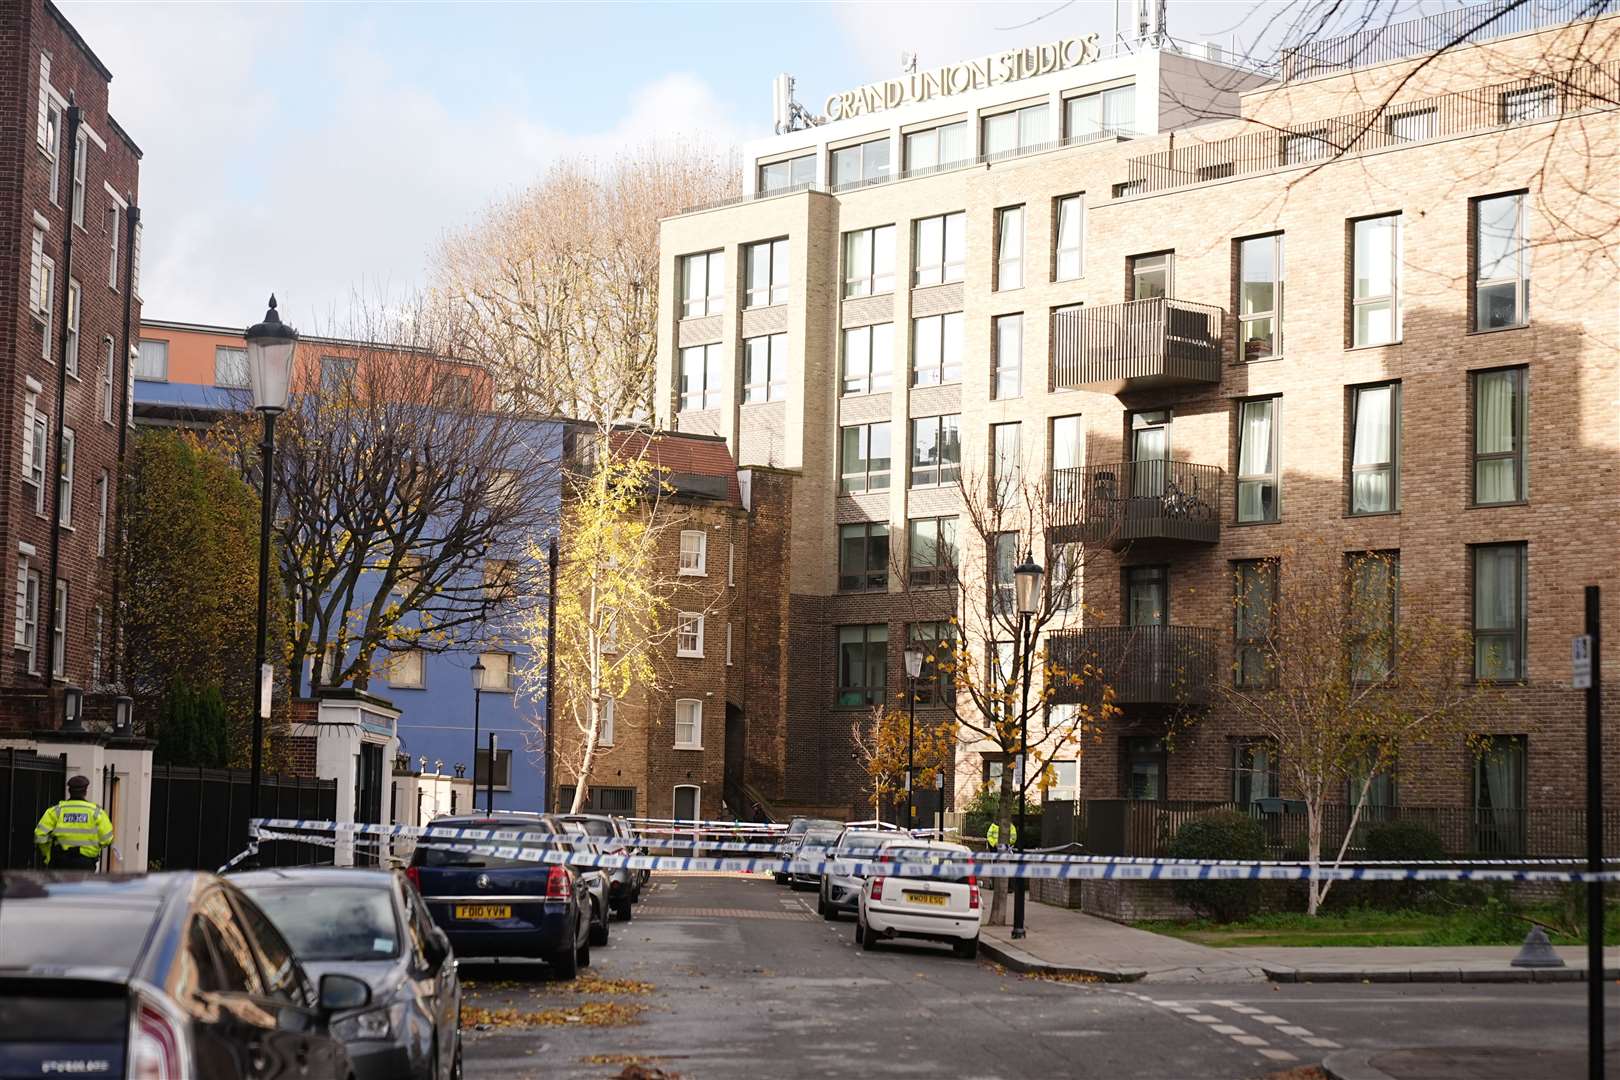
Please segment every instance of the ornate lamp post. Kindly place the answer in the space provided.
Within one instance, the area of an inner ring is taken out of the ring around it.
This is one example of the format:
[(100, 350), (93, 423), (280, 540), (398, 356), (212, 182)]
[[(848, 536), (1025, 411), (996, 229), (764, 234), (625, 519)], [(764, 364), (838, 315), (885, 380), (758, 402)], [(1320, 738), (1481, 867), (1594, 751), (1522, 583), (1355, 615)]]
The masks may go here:
[(906, 785), (907, 813), (905, 827), (908, 831), (914, 827), (914, 729), (917, 679), (920, 675), (924, 656), (919, 644), (909, 644), (904, 653), (904, 660), (908, 683), (908, 731)]
[[(1025, 789), (1028, 780), (1027, 723), (1033, 643), (1030, 639), (1030, 622), (1039, 605), (1044, 569), (1033, 561), (1032, 553), (1027, 553), (1024, 563), (1014, 569), (1016, 602), (1020, 618), (1020, 649), (1023, 667), (1018, 755), (1014, 763), (1018, 800), (1018, 828), (1015, 847), (1021, 854), (1025, 847), (1027, 832)], [(1015, 881), (1013, 938), (1020, 939), (1025, 936), (1025, 899), (1027, 882), (1021, 875)]]
[[(479, 750), (479, 738), (481, 695), (486, 667), (478, 656), (470, 668), (474, 690), (474, 739), (473, 752), (474, 792), (473, 803), (476, 810), (476, 761)], [(493, 769), (493, 762), (489, 762), (488, 768)]]

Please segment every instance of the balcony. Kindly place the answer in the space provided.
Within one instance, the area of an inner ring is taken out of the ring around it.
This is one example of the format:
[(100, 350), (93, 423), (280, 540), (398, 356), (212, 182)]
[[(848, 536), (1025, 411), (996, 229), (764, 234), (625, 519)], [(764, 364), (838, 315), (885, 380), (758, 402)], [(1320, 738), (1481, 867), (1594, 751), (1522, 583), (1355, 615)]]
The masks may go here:
[[(1209, 705), (1215, 676), (1216, 632), (1210, 628), (1153, 625), (1121, 627), (1093, 627), (1055, 631), (1048, 635), (1049, 661), (1064, 671), (1079, 672), (1089, 665), (1101, 669), (1101, 680), (1113, 688), (1115, 706), (1169, 706), (1196, 707)], [(1060, 703), (1096, 703), (1100, 690), (1097, 680), (1091, 680), (1085, 687), (1057, 687), (1054, 699)]]
[(1049, 522), (1055, 542), (1106, 546), (1116, 551), (1138, 540), (1173, 540), (1204, 544), (1217, 543), (1220, 537), (1222, 470), (1216, 466), (1160, 459), (1055, 470), (1051, 478)]
[(1220, 382), (1223, 310), (1218, 307), (1159, 297), (1117, 304), (1081, 308), (1057, 315), (1053, 320), (1055, 389), (1082, 389), (1113, 394), (1161, 387)]

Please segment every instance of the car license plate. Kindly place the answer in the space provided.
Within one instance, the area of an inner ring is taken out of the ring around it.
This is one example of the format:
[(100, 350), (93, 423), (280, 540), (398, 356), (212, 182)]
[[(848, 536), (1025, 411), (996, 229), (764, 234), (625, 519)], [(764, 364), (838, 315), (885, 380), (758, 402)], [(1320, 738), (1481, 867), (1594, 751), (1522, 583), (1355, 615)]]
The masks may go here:
[(934, 906), (945, 906), (947, 898), (944, 894), (915, 891), (905, 891), (904, 895), (909, 902), (919, 904)]
[(506, 919), (511, 917), (511, 907), (507, 905), (456, 905), (454, 909), (455, 918), (459, 920), (485, 920)]

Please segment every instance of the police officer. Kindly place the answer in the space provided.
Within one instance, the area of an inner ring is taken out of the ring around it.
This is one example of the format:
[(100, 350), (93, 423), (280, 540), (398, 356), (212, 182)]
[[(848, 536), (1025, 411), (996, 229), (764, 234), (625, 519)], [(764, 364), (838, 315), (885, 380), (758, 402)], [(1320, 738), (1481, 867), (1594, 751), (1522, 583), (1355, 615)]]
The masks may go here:
[(46, 865), (53, 870), (79, 870), (94, 871), (98, 866), (101, 853), (113, 844), (114, 828), (109, 816), (94, 803), (85, 798), (90, 782), (84, 775), (75, 775), (67, 781), (69, 798), (47, 809), (35, 829), (35, 843)]
[[(992, 850), (1000, 849), (999, 839), (1000, 831), (998, 822), (992, 822), (988, 828), (986, 839)], [(1010, 823), (1009, 828), (1011, 838), (1009, 846), (1017, 846), (1017, 828), (1015, 823)]]

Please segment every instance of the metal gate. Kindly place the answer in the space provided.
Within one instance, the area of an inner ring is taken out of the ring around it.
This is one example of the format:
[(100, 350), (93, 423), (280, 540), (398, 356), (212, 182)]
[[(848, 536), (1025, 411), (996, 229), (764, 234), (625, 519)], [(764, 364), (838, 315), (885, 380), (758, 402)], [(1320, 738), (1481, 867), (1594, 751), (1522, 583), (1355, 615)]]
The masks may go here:
[[(248, 845), (248, 798), (251, 774), (247, 770), (154, 765), (150, 811), (149, 865), (153, 870), (217, 869)], [(259, 804), (261, 817), (330, 820), (336, 811), (336, 781), (270, 774), (262, 777)], [(331, 864), (334, 851), (329, 847), (278, 841), (264, 844), (257, 864), (265, 866)]]
[(42, 756), (33, 751), (7, 748), (0, 752), (0, 831), (4, 834), (1, 869), (21, 869), (38, 867), (38, 857), (33, 840), (33, 831), (39, 819), (49, 807), (65, 798), (66, 755)]

